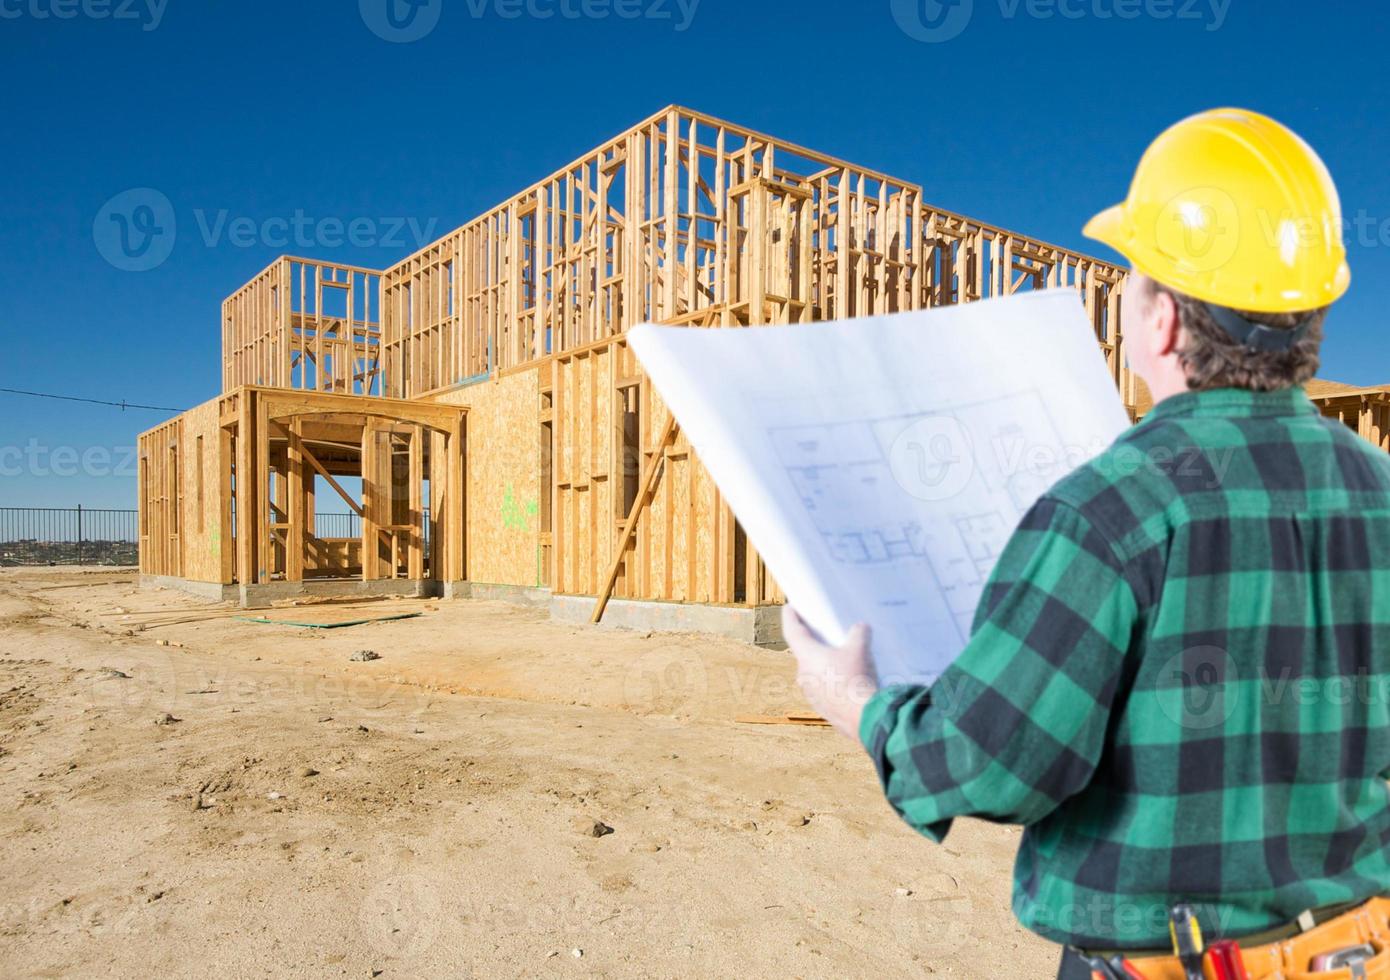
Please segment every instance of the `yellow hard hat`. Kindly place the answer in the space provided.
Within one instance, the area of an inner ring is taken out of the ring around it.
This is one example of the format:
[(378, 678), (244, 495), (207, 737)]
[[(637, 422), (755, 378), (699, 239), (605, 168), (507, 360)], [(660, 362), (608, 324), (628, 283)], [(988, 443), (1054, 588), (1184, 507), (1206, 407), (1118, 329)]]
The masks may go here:
[(1241, 310), (1270, 313), (1298, 312), (1327, 306), (1344, 294), (1351, 283), (1342, 236), (1342, 214), (1337, 190), (1323, 160), (1298, 135), (1269, 117), (1245, 109), (1218, 109), (1198, 114), (1176, 124), (1158, 137), (1140, 160), (1126, 201), (1093, 217), (1083, 233), (1108, 245), (1129, 259), (1135, 270), (1182, 293), (1213, 304)]

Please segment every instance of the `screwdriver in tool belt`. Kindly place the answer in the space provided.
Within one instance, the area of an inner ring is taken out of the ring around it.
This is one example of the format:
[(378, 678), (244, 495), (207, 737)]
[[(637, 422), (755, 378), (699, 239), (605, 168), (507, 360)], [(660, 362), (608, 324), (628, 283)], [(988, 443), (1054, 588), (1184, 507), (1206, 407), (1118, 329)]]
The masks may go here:
[(1187, 980), (1205, 980), (1203, 965), (1203, 955), (1204, 949), (1201, 931), (1197, 918), (1191, 906), (1184, 903), (1179, 903), (1170, 909), (1169, 924), (1174, 953), (1178, 957)]
[(1214, 980), (1250, 980), (1244, 963), (1242, 954), (1238, 944), (1230, 940), (1221, 940), (1212, 944), (1205, 953), (1212, 967)]

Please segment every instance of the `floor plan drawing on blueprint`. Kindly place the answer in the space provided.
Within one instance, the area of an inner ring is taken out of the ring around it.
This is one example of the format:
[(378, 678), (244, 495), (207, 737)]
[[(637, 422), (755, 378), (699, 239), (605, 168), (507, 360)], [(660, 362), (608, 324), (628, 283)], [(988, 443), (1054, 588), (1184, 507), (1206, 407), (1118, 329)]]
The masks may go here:
[(1110, 442), (1129, 423), (1076, 295), (1057, 290), (929, 311), (819, 325), (721, 330), (643, 326), (632, 334), (632, 345), (792, 604), (832, 643), (858, 620), (874, 628), (873, 652), (881, 681), (930, 682), (964, 646), (984, 583), (1020, 519), (1048, 487)]
[[(930, 575), (945, 612), (941, 627), (953, 626), (956, 639), (964, 645), (983, 584), (1013, 529), (1035, 499), (1067, 471), (1060, 454), (1037, 463), (1018, 458), (1017, 449), (1040, 446), (1061, 447), (1062, 440), (1035, 390), (953, 407), (947, 411), (774, 428), (767, 433), (811, 523), (818, 531), (830, 561), (860, 566), (859, 575), (880, 581), (881, 595), (914, 564)], [(925, 519), (921, 505), (925, 500), (937, 503), (939, 520)], [(931, 608), (931, 595), (922, 596), (923, 612)]]

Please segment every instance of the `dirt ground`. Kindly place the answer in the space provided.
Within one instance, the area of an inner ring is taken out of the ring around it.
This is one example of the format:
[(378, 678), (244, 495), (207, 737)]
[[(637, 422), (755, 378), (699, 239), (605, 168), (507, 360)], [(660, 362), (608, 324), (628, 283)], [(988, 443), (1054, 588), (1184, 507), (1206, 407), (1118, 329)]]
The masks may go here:
[[(803, 711), (789, 656), (715, 638), (557, 626), (542, 611), (489, 602), (421, 600), (272, 609), (265, 616), (326, 621), (418, 611), (419, 617), (332, 630), (242, 622), (237, 611), (165, 590), (137, 590), (131, 571), (0, 570), (0, 959), (5, 977), (854, 977), (869, 976), (1048, 977), (1056, 970), (1053, 948), (1017, 927), (1008, 909), (1016, 829), (960, 820), (944, 848), (917, 836), (883, 802), (866, 755), (828, 729), (739, 723), (737, 717)], [(380, 659), (349, 659), (364, 648)]]

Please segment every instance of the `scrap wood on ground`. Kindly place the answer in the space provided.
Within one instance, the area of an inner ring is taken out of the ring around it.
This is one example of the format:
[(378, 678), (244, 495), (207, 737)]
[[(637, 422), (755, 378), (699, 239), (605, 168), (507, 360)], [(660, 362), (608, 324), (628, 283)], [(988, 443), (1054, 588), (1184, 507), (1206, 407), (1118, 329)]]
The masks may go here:
[(236, 616), (237, 620), (259, 624), (274, 625), (319, 629), (335, 629), (373, 623), (386, 622), (419, 617), (424, 614), (418, 611), (376, 617), (324, 622), (315, 622), (271, 619), (264, 617)]
[(305, 606), (332, 606), (320, 613), (305, 609), (305, 619), (366, 607), (383, 611), (381, 615), (318, 623), (276, 620), (265, 617), (247, 617), (243, 609), (233, 606), (187, 606), (171, 605), (167, 607), (138, 609), (119, 607), (101, 614), (104, 618), (112, 618), (140, 630), (225, 619), (325, 628), (416, 617), (437, 609), (436, 605), (424, 605), (423, 610), (403, 611), (402, 606), (418, 604), (420, 600), (407, 599), (387, 606), (395, 605), (397, 610), (388, 614), (384, 611), (381, 598), (366, 597), (358, 599), (333, 598), (325, 600), (314, 598), (275, 602), (271, 609), (287, 609)]
[(742, 716), (735, 719), (737, 723), (744, 724), (769, 725), (797, 725), (813, 727), (830, 727), (830, 723), (820, 716), (811, 714), (789, 714), (780, 716), (760, 716), (756, 715)]

